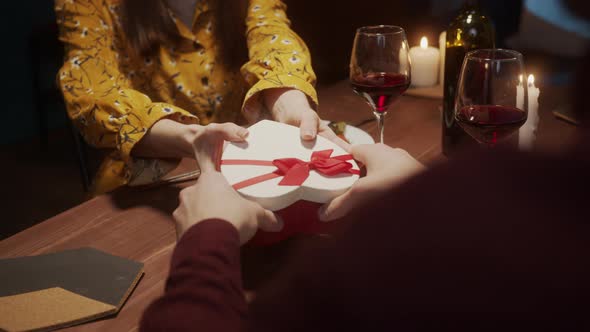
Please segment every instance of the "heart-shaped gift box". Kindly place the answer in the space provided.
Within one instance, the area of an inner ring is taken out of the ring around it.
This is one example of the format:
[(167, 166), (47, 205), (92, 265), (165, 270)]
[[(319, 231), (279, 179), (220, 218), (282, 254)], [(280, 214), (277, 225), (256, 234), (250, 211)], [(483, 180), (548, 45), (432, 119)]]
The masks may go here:
[(297, 234), (314, 234), (326, 232), (330, 229), (330, 223), (319, 222), (318, 210), (322, 205), (347, 191), (359, 177), (359, 167), (349, 154), (334, 143), (320, 136), (313, 142), (301, 141), (299, 128), (278, 122), (263, 120), (250, 127), (250, 134), (245, 142), (227, 144), (222, 156), (221, 171), (228, 181), (243, 197), (256, 202), (279, 215), (284, 221), (284, 228), (278, 233), (265, 232), (260, 229), (250, 243), (254, 245), (270, 245)]

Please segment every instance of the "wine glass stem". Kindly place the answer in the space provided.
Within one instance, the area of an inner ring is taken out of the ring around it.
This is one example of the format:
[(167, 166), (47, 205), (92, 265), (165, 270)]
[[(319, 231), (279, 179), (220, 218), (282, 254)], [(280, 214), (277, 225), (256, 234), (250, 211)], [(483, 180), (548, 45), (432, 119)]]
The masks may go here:
[(375, 116), (377, 120), (378, 126), (378, 131), (379, 135), (380, 143), (384, 143), (384, 124), (386, 112), (374, 112)]

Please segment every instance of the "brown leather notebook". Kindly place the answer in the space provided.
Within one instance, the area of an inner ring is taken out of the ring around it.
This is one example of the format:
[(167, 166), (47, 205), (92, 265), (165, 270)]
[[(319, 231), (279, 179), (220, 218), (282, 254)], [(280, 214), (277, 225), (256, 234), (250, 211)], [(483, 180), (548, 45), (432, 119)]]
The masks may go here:
[(117, 313), (136, 285), (143, 274), (143, 263), (111, 255), (92, 248), (78, 249), (43, 255), (0, 260), (0, 331), (45, 331), (85, 322)]

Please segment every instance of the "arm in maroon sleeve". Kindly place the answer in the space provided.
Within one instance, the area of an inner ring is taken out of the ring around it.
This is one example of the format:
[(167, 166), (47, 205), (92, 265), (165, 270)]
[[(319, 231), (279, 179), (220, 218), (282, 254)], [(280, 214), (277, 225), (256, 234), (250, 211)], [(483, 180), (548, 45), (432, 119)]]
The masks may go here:
[(240, 245), (238, 232), (232, 225), (223, 220), (211, 219), (199, 223), (191, 227), (180, 239), (173, 253), (170, 274), (167, 280), (165, 294), (150, 305), (144, 313), (141, 323), (141, 331), (192, 331), (196, 330), (207, 331), (239, 331), (246, 317), (247, 307), (242, 291), (240, 261)]

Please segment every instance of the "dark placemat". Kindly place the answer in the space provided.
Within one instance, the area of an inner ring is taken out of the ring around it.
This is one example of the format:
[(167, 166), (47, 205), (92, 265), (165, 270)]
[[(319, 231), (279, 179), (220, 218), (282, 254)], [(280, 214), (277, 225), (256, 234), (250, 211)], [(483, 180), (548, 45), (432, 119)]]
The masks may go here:
[(143, 263), (111, 255), (92, 248), (81, 248), (78, 249), (43, 255), (0, 260), (0, 297), (8, 296), (56, 287), (60, 287), (74, 293), (97, 301), (115, 306), (119, 309), (143, 273)]

